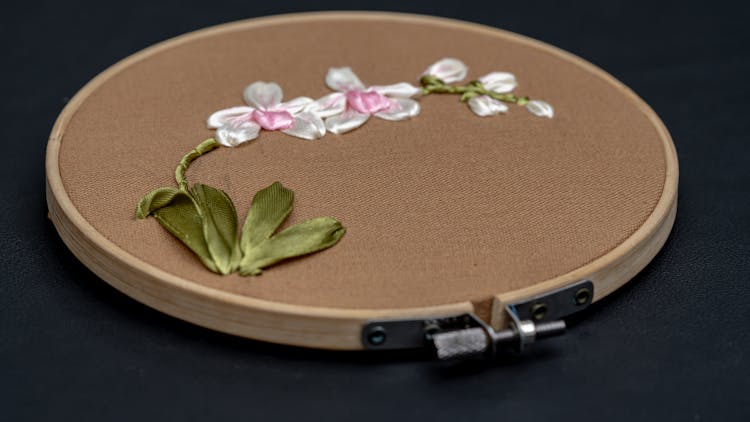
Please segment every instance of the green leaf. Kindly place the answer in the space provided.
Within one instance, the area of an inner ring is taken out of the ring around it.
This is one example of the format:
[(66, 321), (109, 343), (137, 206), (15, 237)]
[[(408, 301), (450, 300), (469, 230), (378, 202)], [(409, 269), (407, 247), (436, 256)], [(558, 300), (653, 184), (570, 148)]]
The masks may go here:
[(274, 182), (273, 184), (259, 191), (254, 197), (242, 230), (241, 246), (244, 253), (259, 245), (264, 241), (270, 238), (292, 211), (294, 196), (293, 191), (284, 187), (278, 182)]
[(312, 253), (335, 245), (345, 233), (345, 229), (338, 220), (330, 217), (321, 217), (308, 220), (288, 228), (276, 235), (244, 251), (245, 254), (240, 265), (240, 274), (245, 275), (260, 275), (263, 269), (282, 260)]
[(258, 192), (254, 197), (243, 229), (241, 242), (243, 257), (240, 266), (241, 275), (259, 275), (264, 268), (286, 259), (312, 253), (333, 246), (346, 231), (338, 220), (328, 217), (311, 219), (286, 229), (274, 236), (274, 233), (292, 211), (294, 196), (292, 191), (277, 182)]
[(214, 272), (220, 272), (213, 260), (207, 244), (204, 237), (203, 222), (203, 218), (199, 210), (198, 206), (187, 192), (176, 189), (168, 205), (162, 206), (150, 212), (153, 216), (164, 228), (181, 241), (199, 257), (204, 265), (210, 270)]
[(162, 187), (154, 190), (145, 195), (139, 202), (136, 208), (136, 219), (143, 219), (155, 211), (165, 206), (170, 204), (173, 200), (181, 191), (178, 189), (170, 187)]
[(237, 237), (237, 230), (238, 226), (236, 210), (229, 196), (224, 192), (206, 185), (196, 183), (192, 189), (192, 195), (201, 212), (203, 235), (210, 255), (219, 272), (227, 275), (236, 269), (241, 258)]

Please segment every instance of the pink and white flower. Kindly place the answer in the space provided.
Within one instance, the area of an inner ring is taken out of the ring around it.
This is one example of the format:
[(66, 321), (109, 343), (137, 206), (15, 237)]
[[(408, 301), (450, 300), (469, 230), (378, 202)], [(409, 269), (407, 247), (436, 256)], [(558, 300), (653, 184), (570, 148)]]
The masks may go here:
[(216, 129), (216, 138), (218, 142), (227, 147), (233, 147), (254, 139), (258, 136), (261, 129), (272, 131), (281, 131), (290, 135), (309, 140), (319, 139), (326, 134), (325, 124), (319, 116), (304, 109), (314, 101), (307, 97), (299, 97), (287, 102), (282, 102), (283, 92), (279, 84), (257, 81), (245, 88), (244, 93), (244, 99), (248, 106), (237, 106), (215, 112), (207, 120), (208, 127)]
[(305, 110), (325, 119), (325, 125), (328, 131), (338, 134), (344, 133), (360, 127), (373, 115), (386, 120), (397, 121), (404, 120), (418, 115), (420, 111), (419, 103), (410, 98), (420, 93), (421, 89), (405, 82), (390, 85), (366, 87), (348, 66), (339, 68), (330, 68), (326, 76), (326, 83), (328, 87), (336, 91), (319, 99), (305, 108)]

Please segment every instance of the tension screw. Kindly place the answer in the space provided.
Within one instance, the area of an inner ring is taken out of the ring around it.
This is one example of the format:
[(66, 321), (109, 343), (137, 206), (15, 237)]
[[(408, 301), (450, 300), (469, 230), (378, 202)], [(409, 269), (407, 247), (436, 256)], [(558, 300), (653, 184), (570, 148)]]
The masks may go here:
[(546, 304), (542, 303), (537, 303), (532, 306), (531, 311), (531, 315), (534, 320), (538, 321), (542, 320), (545, 316), (547, 312), (548, 309)]
[(575, 302), (577, 306), (585, 305), (589, 301), (591, 294), (590, 290), (589, 289), (584, 287), (576, 291), (575, 296)]
[(376, 326), (371, 328), (367, 336), (367, 339), (370, 344), (376, 346), (382, 345), (386, 340), (387, 336), (386, 335), (386, 330), (381, 326)]

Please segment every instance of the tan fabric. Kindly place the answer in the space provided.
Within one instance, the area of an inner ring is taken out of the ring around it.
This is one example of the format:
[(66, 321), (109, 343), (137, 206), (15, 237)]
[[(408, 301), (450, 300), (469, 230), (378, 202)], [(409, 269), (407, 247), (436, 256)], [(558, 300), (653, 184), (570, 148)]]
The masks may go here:
[[(571, 271), (608, 252), (635, 231), (649, 215), (660, 196), (665, 176), (664, 155), (658, 135), (643, 113), (614, 86), (574, 64), (503, 37), (427, 23), (333, 21), (282, 24), (206, 37), (162, 52), (125, 69), (94, 92), (72, 118), (61, 142), (60, 165), (64, 185), (80, 213), (105, 236), (133, 256), (197, 283), (250, 296), (289, 303), (348, 308), (408, 307), (487, 299), (490, 295), (533, 284)], [(182, 155), (213, 133), (205, 127), (206, 116), (219, 109), (241, 104), (242, 88), (255, 80), (276, 81), (283, 87), (287, 99), (301, 95), (320, 96), (328, 92), (323, 79), (328, 67), (351, 65), (366, 84), (413, 83), (429, 64), (443, 57), (459, 57), (469, 65), (471, 79), (494, 70), (513, 71), (519, 80), (518, 94), (546, 100), (556, 107), (555, 119), (538, 118), (515, 106), (505, 116), (478, 118), (453, 96), (422, 98), (422, 114), (407, 123), (373, 119), (355, 132), (311, 142), (264, 131), (258, 139), (237, 149), (220, 149), (196, 161), (187, 177), (228, 191), (243, 220), (254, 192), (277, 180), (296, 191), (295, 208), (289, 223), (316, 216), (335, 216), (349, 229), (345, 237), (333, 249), (272, 268), (258, 278), (222, 277), (207, 271), (190, 252), (152, 220), (136, 221), (132, 213), (139, 198), (155, 187), (173, 185), (173, 169)]]

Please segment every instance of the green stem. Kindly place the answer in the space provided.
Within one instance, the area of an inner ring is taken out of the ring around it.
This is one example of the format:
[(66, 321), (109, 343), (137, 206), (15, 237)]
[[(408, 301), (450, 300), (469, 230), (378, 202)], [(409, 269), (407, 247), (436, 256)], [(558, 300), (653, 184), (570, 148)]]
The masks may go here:
[(213, 138), (209, 138), (182, 157), (175, 171), (175, 179), (180, 189), (186, 192), (189, 192), (189, 187), (188, 182), (185, 176), (185, 173), (192, 162), (199, 157), (219, 147), (220, 144)]

